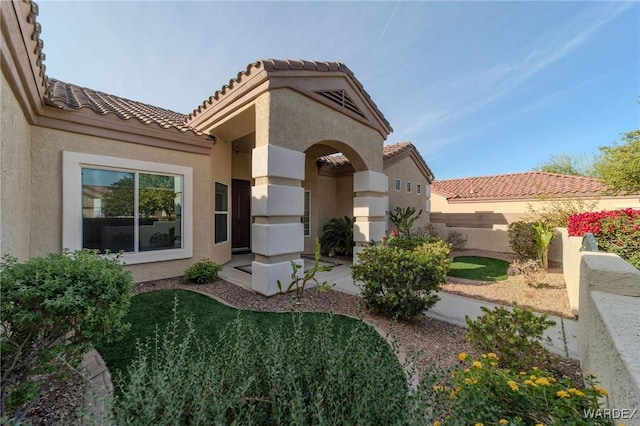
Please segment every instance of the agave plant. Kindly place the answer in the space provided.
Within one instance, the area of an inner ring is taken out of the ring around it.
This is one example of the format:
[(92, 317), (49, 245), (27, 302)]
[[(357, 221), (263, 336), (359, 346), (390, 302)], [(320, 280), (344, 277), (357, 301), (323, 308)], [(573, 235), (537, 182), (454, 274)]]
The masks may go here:
[(353, 254), (353, 245), (354, 247), (353, 233), (354, 219), (347, 216), (342, 217), (344, 218), (333, 218), (323, 226), (323, 232), (320, 241), (321, 247), (325, 253), (334, 253), (339, 255), (350, 256)]

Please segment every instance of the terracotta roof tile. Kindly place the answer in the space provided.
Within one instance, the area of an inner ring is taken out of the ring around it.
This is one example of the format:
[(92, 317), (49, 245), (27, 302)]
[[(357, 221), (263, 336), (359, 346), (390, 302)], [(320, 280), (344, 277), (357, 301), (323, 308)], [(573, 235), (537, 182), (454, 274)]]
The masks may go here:
[(533, 199), (543, 196), (569, 196), (582, 197), (604, 195), (606, 187), (601, 180), (587, 177), (544, 172), (538, 171), (517, 173), (435, 181), (432, 186), (432, 190), (445, 195), (447, 199), (456, 200), (525, 199)]
[(144, 124), (156, 124), (162, 128), (169, 129), (174, 129), (184, 133), (191, 132), (199, 137), (205, 134), (192, 127), (185, 125), (185, 115), (161, 108), (94, 90), (67, 83), (53, 78), (48, 78), (49, 94), (46, 104), (67, 110), (78, 110), (82, 108), (87, 108), (100, 115), (113, 114), (124, 120), (135, 119)]

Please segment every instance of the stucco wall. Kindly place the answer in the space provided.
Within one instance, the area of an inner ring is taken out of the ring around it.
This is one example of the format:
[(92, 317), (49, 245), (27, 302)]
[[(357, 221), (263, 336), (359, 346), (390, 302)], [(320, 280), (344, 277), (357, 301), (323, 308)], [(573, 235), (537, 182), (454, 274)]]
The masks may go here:
[(640, 327), (640, 271), (614, 254), (598, 252), (583, 254), (580, 266), (580, 305), (578, 345), (579, 356), (583, 373), (594, 374), (599, 382), (609, 393), (605, 403), (608, 408), (623, 410), (638, 410), (633, 419), (618, 418), (615, 422), (630, 425), (640, 425), (640, 338), (638, 334)]
[(0, 88), (1, 114), (0, 123), (0, 163), (1, 167), (0, 192), (0, 255), (12, 255), (23, 261), (30, 256), (30, 219), (32, 210), (31, 205), (31, 173), (30, 150), (31, 128), (25, 117), (16, 97), (2, 73), (2, 82)]
[[(252, 164), (251, 153), (241, 152), (231, 152), (232, 166), (231, 170), (233, 179), (252, 180), (251, 166)], [(214, 161), (215, 163), (215, 168), (218, 169), (220, 165), (218, 161)], [(216, 158), (218, 157), (214, 156)]]
[[(429, 223), (429, 212), (427, 206), (428, 195), (430, 194), (430, 185), (425, 177), (420, 171), (412, 158), (406, 156), (396, 161), (383, 169), (389, 180), (388, 196), (389, 198), (389, 210), (399, 207), (405, 208), (410, 206), (416, 208), (416, 212), (423, 211), (420, 217), (414, 224), (413, 228), (426, 227)], [(395, 179), (401, 179), (400, 191), (395, 191)], [(407, 192), (406, 183), (411, 181), (411, 192)], [(421, 185), (421, 193), (417, 195), (417, 184)]]
[[(212, 198), (214, 177), (211, 172), (212, 157), (208, 156), (179, 152), (38, 127), (32, 127), (32, 171), (31, 176), (32, 198), (31, 243), (30, 247), (32, 256), (44, 256), (51, 252), (60, 252), (62, 247), (62, 151), (69, 151), (127, 158), (192, 167), (194, 180), (193, 195), (193, 257), (188, 259), (133, 265), (127, 267), (133, 272), (136, 282), (182, 275), (187, 266), (204, 257), (210, 257), (221, 263), (228, 260), (224, 250), (212, 251), (213, 230)], [(224, 175), (229, 181), (231, 161), (220, 158), (219, 163), (226, 164), (228, 168), (218, 165), (217, 173)], [(220, 144), (222, 154), (228, 154), (228, 149), (224, 151), (224, 144)]]

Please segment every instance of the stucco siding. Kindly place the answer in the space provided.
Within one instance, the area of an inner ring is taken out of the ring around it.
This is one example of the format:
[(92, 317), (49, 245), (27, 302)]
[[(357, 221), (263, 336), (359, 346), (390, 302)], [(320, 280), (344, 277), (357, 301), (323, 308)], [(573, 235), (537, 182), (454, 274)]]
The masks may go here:
[(18, 101), (2, 73), (2, 84), (0, 88), (1, 109), (0, 134), (0, 162), (1, 168), (0, 191), (0, 255), (11, 255), (23, 260), (30, 256), (30, 219), (32, 210), (31, 205), (31, 154), (30, 150), (31, 128), (27, 121)]
[[(388, 165), (384, 170), (389, 179), (388, 198), (389, 196), (389, 210), (393, 210), (396, 207), (406, 208), (407, 207), (414, 207), (418, 213), (422, 209), (421, 217), (414, 224), (414, 229), (427, 226), (429, 222), (429, 212), (427, 206), (428, 195), (430, 192), (430, 185), (426, 178), (420, 171), (411, 157), (407, 156)], [(396, 190), (395, 183), (396, 179), (400, 179), (400, 191)], [(407, 182), (411, 182), (411, 191), (407, 192)], [(417, 185), (420, 185), (421, 193), (417, 194)]]
[[(213, 180), (210, 156), (173, 151), (38, 127), (33, 127), (32, 132), (32, 170), (31, 177), (32, 185), (31, 256), (43, 256), (51, 252), (60, 252), (62, 247), (62, 169), (62, 152), (67, 151), (126, 158), (152, 162), (191, 167), (193, 171), (193, 257), (188, 259), (148, 263), (127, 266), (134, 275), (135, 281), (144, 281), (181, 275), (190, 264), (204, 257), (210, 257), (221, 263), (228, 259), (220, 253), (212, 251), (213, 216), (212, 212)], [(230, 171), (222, 170), (227, 179)], [(219, 161), (230, 167), (230, 161)]]

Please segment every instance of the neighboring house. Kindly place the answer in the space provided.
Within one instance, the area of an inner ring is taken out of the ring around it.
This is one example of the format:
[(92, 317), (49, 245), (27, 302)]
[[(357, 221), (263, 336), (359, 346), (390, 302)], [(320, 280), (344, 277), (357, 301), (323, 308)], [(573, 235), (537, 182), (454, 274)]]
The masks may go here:
[[(417, 212), (422, 211), (420, 218), (414, 225), (414, 229), (427, 226), (429, 222), (431, 183), (434, 177), (432, 172), (414, 145), (409, 141), (383, 146), (383, 171), (388, 177), (388, 202), (385, 206), (386, 213), (396, 207), (415, 207)], [(314, 164), (307, 164), (307, 183), (306, 190), (316, 187), (325, 192), (326, 196), (311, 201), (311, 221), (308, 234), (309, 238), (305, 245), (305, 250), (309, 251), (313, 246), (313, 240), (321, 235), (322, 227), (337, 213), (338, 217), (353, 216), (353, 176), (354, 170), (348, 158), (341, 154), (319, 157)], [(328, 206), (325, 200), (336, 200), (336, 206)], [(309, 176), (316, 176), (317, 184), (313, 179)], [(385, 231), (389, 230), (388, 222)]]
[(506, 231), (508, 224), (530, 217), (530, 209), (541, 210), (544, 206), (545, 200), (582, 200), (588, 203), (596, 203), (595, 210), (610, 210), (630, 207), (640, 209), (640, 196), (606, 196), (606, 188), (601, 180), (593, 178), (536, 171), (527, 172), (446, 180), (435, 180), (432, 184), (431, 207), (431, 221), (438, 232), (444, 236), (453, 228), (463, 231), (469, 238), (468, 248), (487, 248), (487, 244), (499, 251), (509, 251), (505, 232), (501, 234), (483, 234), (482, 230), (490, 229)]
[[(194, 110), (186, 115), (49, 78), (46, 74), (37, 5), (30, 1), (0, 1), (2, 39), (0, 232), (0, 255), (11, 254), (21, 259), (85, 247), (126, 251), (123, 257), (137, 282), (181, 275), (191, 263), (206, 257), (224, 265), (235, 251), (250, 250), (254, 253), (252, 289), (269, 296), (277, 292), (276, 280), (289, 280), (292, 260), (301, 263), (301, 253), (309, 250), (305, 234), (316, 232), (323, 219), (350, 213), (357, 218), (354, 233), (357, 254), (372, 240), (380, 241), (385, 233), (385, 216), (389, 183), (383, 169), (383, 144), (392, 128), (352, 72), (343, 63), (262, 59), (252, 64)], [(347, 157), (352, 170), (349, 184), (337, 174), (318, 185), (317, 159), (338, 153)], [(419, 183), (426, 199), (430, 173), (424, 164), (418, 166), (424, 176), (393, 175), (412, 184), (412, 194)], [(322, 199), (322, 213), (314, 214), (313, 205)], [(413, 147), (405, 156), (414, 160), (420, 156)]]

